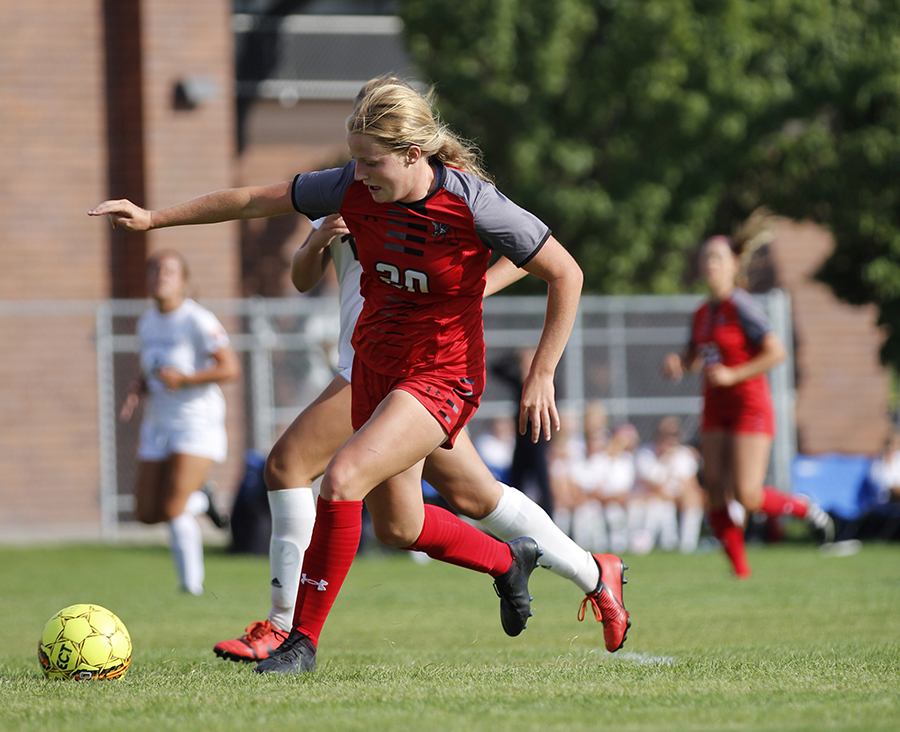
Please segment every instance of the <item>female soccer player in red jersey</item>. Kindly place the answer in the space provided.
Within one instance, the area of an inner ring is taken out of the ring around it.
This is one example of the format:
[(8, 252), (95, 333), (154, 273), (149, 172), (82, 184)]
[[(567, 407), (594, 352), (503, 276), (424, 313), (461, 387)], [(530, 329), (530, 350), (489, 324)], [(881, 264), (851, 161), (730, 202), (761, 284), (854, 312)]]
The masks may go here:
[(769, 515), (793, 515), (805, 519), (829, 541), (833, 536), (833, 524), (827, 514), (803, 496), (786, 494), (764, 485), (775, 428), (774, 412), (766, 372), (786, 357), (784, 346), (772, 329), (767, 317), (752, 295), (737, 285), (743, 274), (742, 262), (748, 261), (751, 253), (743, 240), (735, 241), (723, 236), (714, 236), (705, 242), (701, 251), (701, 270), (712, 296), (694, 314), (690, 339), (684, 354), (669, 353), (663, 362), (663, 375), (678, 380), (686, 370), (703, 369), (704, 402), (701, 431), (704, 485), (709, 494), (711, 527), (731, 562), (736, 576), (746, 579), (751, 573), (745, 550), (743, 528), (734, 524), (726, 506), (733, 496), (747, 511), (761, 511)]
[[(378, 537), (386, 543), (422, 551), (435, 558), (490, 573), (501, 595), (501, 617), (507, 633), (518, 634), (530, 613), (526, 581), (536, 561), (537, 547), (530, 539), (502, 545), (434, 506), (422, 506), (421, 483), (423, 459), (439, 447), (450, 447), (478, 405), (484, 382), (484, 349), (481, 302), (491, 248), (549, 283), (545, 326), (521, 398), (520, 430), (531, 421), (532, 439), (547, 438), (559, 425), (552, 378), (575, 317), (582, 279), (580, 269), (543, 223), (502, 196), (487, 180), (472, 149), (435, 120), (430, 101), (404, 85), (386, 85), (371, 91), (348, 119), (348, 145), (352, 160), (344, 168), (301, 175), (288, 183), (215, 192), (161, 211), (148, 212), (127, 201), (109, 201), (92, 210), (91, 215), (109, 215), (113, 224), (139, 229), (301, 212), (313, 218), (338, 212), (353, 236), (363, 271), (360, 288), (365, 300), (354, 334), (351, 413), (355, 433), (330, 461), (323, 478), (315, 525), (304, 561), (291, 634), (256, 670), (282, 672), (313, 671), (319, 633), (352, 561), (360, 536), (362, 499), (367, 499)], [(621, 612), (616, 622), (623, 641), (628, 617), (621, 605), (621, 561), (601, 575)]]
[[(348, 231), (337, 214), (313, 222), (314, 230), (292, 258), (291, 279), (299, 291), (307, 291), (317, 284), (330, 260), (337, 274), (341, 315), (338, 362), (339, 374), (318, 398), (299, 415), (280, 437), (267, 458), (265, 479), (272, 517), (272, 536), (270, 548), (271, 607), (268, 619), (249, 624), (241, 637), (216, 643), (213, 651), (221, 657), (237, 661), (260, 662), (281, 644), (290, 631), (303, 557), (315, 519), (315, 503), (310, 485), (325, 469), (330, 459), (353, 432), (350, 420), (350, 386), (353, 351), (349, 340), (363, 302), (359, 293), (360, 265), (355, 258)], [(622, 615), (613, 602), (604, 619), (602, 607), (612, 601), (600, 580), (600, 566), (618, 561), (617, 556), (588, 553), (568, 537), (539, 505), (519, 491), (496, 480), (463, 430), (452, 450), (436, 450), (425, 460), (424, 477), (457, 512), (474, 519), (500, 539), (511, 540), (523, 535), (533, 537), (542, 551), (541, 566), (564, 578), (569, 579), (585, 593), (580, 614), (589, 603), (597, 620), (604, 622), (608, 651), (618, 651), (624, 640), (619, 627)], [(525, 273), (503, 258), (486, 272), (486, 297)]]

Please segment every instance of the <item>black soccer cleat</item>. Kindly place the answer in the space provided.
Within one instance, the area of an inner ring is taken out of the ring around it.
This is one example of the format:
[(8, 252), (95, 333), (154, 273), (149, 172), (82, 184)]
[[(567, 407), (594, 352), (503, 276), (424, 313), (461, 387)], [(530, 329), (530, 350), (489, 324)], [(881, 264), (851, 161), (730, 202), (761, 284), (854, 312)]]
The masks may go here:
[(806, 520), (816, 540), (821, 544), (829, 544), (833, 542), (835, 537), (835, 529), (834, 522), (830, 515), (821, 508), (817, 503), (810, 501), (807, 510)]
[(316, 654), (317, 650), (311, 639), (296, 629), (292, 629), (287, 639), (264, 660), (259, 663), (253, 670), (258, 673), (274, 673), (287, 674), (309, 672), (314, 671), (316, 666)]
[(507, 635), (515, 637), (525, 629), (528, 618), (533, 614), (531, 610), (531, 598), (528, 588), (528, 581), (533, 571), (538, 565), (538, 559), (542, 553), (535, 541), (529, 537), (523, 537), (507, 543), (513, 555), (513, 563), (505, 573), (495, 579), (494, 588), (501, 601), (500, 606), (501, 624)]
[(222, 529), (227, 529), (230, 524), (230, 518), (227, 512), (219, 506), (217, 500), (215, 492), (216, 484), (211, 481), (204, 484), (201, 490), (208, 497), (208, 507), (206, 512), (216, 527)]

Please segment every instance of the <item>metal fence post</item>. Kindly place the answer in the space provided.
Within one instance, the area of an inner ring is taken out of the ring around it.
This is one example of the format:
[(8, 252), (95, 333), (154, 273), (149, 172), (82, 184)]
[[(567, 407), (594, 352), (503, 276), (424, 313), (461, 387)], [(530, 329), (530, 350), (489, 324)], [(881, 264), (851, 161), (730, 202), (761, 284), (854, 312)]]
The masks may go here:
[(782, 290), (776, 289), (769, 292), (766, 297), (766, 309), (772, 324), (773, 330), (784, 343), (787, 356), (786, 360), (772, 369), (769, 375), (776, 420), (777, 430), (772, 452), (772, 473), (774, 482), (777, 487), (787, 492), (791, 492), (791, 466), (797, 450), (794, 368), (792, 313), (790, 297)]
[(118, 538), (118, 491), (116, 449), (114, 355), (113, 348), (112, 306), (107, 300), (98, 303), (95, 310), (96, 336), (99, 443), (99, 496), (101, 519), (101, 536), (104, 541), (113, 542)]
[(250, 356), (252, 383), (251, 403), (253, 411), (253, 448), (267, 454), (273, 440), (274, 424), (273, 412), (274, 408), (274, 393), (271, 350), (275, 342), (275, 335), (269, 322), (265, 299), (254, 298), (249, 301), (249, 320), (252, 337), (252, 343)]

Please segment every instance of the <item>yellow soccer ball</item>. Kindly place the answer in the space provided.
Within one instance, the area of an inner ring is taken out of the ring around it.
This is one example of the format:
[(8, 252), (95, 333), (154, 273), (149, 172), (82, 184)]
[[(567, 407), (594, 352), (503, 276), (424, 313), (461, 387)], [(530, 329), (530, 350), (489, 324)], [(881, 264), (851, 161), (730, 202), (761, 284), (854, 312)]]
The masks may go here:
[(47, 622), (40, 639), (38, 653), (39, 662), (46, 677), (53, 679), (75, 679), (82, 680), (119, 678), (125, 674), (131, 661), (132, 645), (128, 631), (120, 619), (106, 608), (91, 604), (77, 604), (62, 609)]

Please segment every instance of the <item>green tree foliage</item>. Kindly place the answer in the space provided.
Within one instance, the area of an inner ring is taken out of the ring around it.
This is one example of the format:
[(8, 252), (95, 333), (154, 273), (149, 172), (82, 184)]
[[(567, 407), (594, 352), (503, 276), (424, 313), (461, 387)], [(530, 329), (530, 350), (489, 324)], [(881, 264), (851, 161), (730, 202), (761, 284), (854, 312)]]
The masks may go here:
[[(699, 241), (714, 232), (728, 233), (757, 206), (766, 205), (777, 214), (818, 220), (833, 230), (839, 245), (820, 276), (842, 297), (856, 303), (877, 302), (884, 322), (900, 331), (900, 0), (406, 0), (400, 3), (410, 51), (427, 78), (436, 84), (443, 116), (452, 126), (481, 145), (488, 166), (507, 195), (544, 218), (584, 268), (588, 290), (606, 293), (683, 291), (688, 262)], [(900, 365), (900, 345), (890, 338), (884, 353)]]

